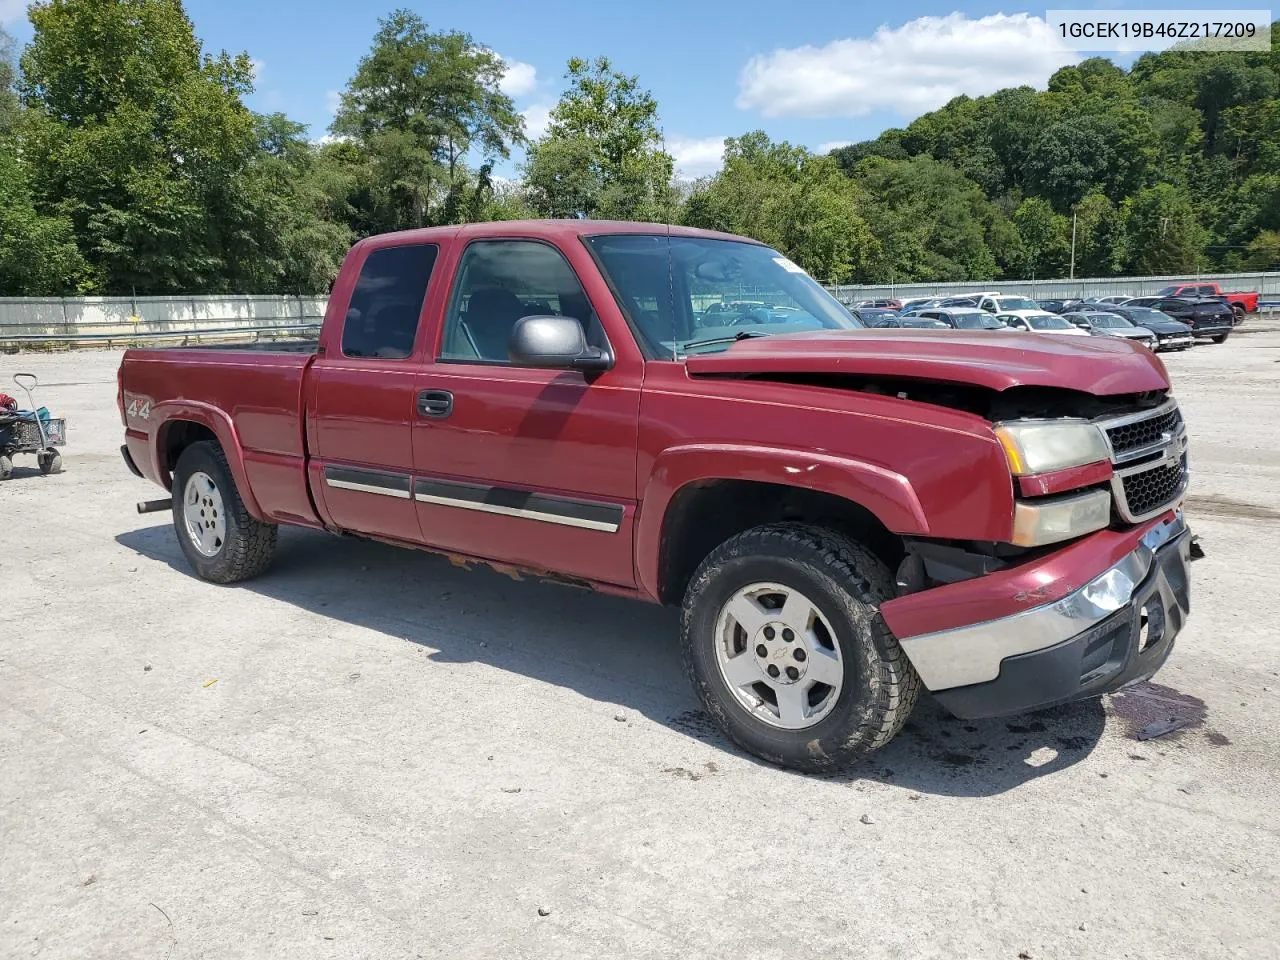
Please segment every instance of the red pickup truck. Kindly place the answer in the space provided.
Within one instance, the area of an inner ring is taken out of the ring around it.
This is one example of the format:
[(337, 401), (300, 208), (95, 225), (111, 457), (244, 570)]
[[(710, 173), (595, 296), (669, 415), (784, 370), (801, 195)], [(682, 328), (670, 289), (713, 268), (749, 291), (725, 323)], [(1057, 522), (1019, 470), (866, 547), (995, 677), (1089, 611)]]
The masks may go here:
[(1150, 675), (1163, 664), (1187, 615), (1191, 537), (1180, 508), (1188, 477), (1186, 428), (1160, 359), (1123, 339), (865, 328), (793, 262), (753, 240), (676, 227), (578, 220), (453, 226), (368, 238), (352, 249), (335, 283), (318, 343), (294, 349), (139, 349), (124, 354), (118, 392), (128, 468), (168, 489), (178, 542), (198, 576), (222, 584), (262, 574), (271, 562), (279, 523), (315, 528), (477, 559), (652, 602), (681, 605), (684, 663), (706, 710), (744, 748), (773, 762), (810, 771), (838, 765), (885, 744), (902, 726), (923, 687), (961, 718), (1016, 713), (1110, 691)]
[(1247, 314), (1257, 312), (1259, 292), (1223, 292), (1219, 283), (1198, 281), (1193, 283), (1176, 284), (1160, 289), (1157, 296), (1197, 299), (1213, 298), (1222, 300), (1232, 307), (1237, 323)]

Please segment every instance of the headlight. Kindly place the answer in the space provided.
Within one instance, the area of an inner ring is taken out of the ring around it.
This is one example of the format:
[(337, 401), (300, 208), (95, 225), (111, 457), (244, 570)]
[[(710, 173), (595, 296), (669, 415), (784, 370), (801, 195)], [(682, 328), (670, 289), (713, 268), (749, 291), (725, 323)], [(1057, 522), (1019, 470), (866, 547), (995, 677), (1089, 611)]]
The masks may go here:
[(1110, 459), (1110, 450), (1102, 431), (1092, 423), (1080, 421), (1028, 421), (1010, 421), (996, 426), (995, 432), (1004, 450), (1012, 473), (1017, 477), (1051, 472)]
[(1111, 511), (1111, 496), (1108, 490), (1094, 490), (1082, 494), (1018, 502), (1015, 507), (1012, 543), (1026, 547), (1042, 546), (1074, 538), (1109, 526)]

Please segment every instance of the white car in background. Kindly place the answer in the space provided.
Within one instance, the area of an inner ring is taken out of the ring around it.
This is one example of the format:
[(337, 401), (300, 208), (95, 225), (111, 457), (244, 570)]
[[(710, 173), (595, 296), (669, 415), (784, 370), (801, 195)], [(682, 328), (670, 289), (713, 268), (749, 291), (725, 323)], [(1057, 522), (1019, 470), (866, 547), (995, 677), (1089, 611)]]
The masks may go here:
[(1014, 330), (1075, 336), (1090, 336), (1089, 332), (1076, 326), (1062, 316), (1038, 309), (1011, 310), (999, 313), (995, 316), (1008, 327)]

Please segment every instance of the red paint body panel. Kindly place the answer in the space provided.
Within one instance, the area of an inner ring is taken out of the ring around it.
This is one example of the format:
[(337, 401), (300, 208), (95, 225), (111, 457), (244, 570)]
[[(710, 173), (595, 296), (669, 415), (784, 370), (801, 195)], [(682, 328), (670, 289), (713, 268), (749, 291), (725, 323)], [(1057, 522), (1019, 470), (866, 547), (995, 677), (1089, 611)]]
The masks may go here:
[(942, 586), (888, 601), (881, 606), (881, 612), (894, 635), (900, 638), (917, 636), (1002, 618), (1056, 601), (1083, 586), (1136, 548), (1141, 537), (1149, 530), (1171, 520), (1174, 515), (1172, 511), (1140, 525), (1123, 530), (1103, 530), (1076, 541), (1044, 557), (981, 577)]
[(1107, 482), (1111, 480), (1114, 470), (1109, 460), (1068, 469), (1018, 478), (1019, 491), (1025, 496), (1034, 497), (1054, 494)]
[(877, 330), (823, 331), (744, 340), (718, 354), (690, 357), (686, 364), (691, 376), (808, 373), (898, 377), (972, 384), (1000, 391), (1019, 386), (1055, 387), (1105, 395), (1167, 389), (1168, 379), (1162, 360), (1140, 345), (1120, 338), (1026, 337), (1016, 332), (963, 333), (950, 330)]
[[(226, 451), (234, 478), (253, 515), (275, 522), (329, 526), (399, 543), (542, 570), (590, 581), (602, 589), (657, 599), (666, 509), (682, 488), (715, 480), (750, 480), (809, 488), (857, 502), (895, 533), (948, 540), (1009, 541), (1016, 488), (989, 423), (974, 414), (895, 397), (772, 379), (797, 375), (907, 378), (967, 384), (994, 390), (1039, 386), (1109, 395), (1168, 389), (1164, 366), (1152, 353), (1122, 340), (920, 331), (858, 331), (787, 335), (738, 342), (723, 353), (680, 361), (646, 360), (582, 239), (584, 234), (665, 232), (667, 227), (590, 221), (471, 224), (370, 238), (353, 247), (336, 281), (315, 356), (252, 350), (128, 350), (121, 368), (122, 401), (145, 400), (144, 412), (126, 416), (126, 442), (142, 473), (163, 486), (171, 481), (163, 443), (174, 422), (186, 420), (209, 426)], [(436, 360), (454, 273), (466, 244), (485, 238), (536, 238), (557, 247), (575, 270), (615, 352), (613, 369), (597, 375)], [(1138, 529), (1093, 534), (1025, 567), (895, 600), (884, 606), (892, 627), (905, 636), (1015, 612), (1027, 603), (1018, 593), (1046, 602), (1104, 568), (1140, 535)], [(439, 247), (412, 354), (404, 359), (347, 359), (341, 353), (342, 327), (361, 264), (377, 248), (427, 242)], [(409, 481), (512, 491), (590, 511), (616, 511), (617, 531), (546, 522), (517, 511), (487, 510), (336, 487), (325, 480), (325, 466), (388, 473)], [(1103, 479), (1096, 466), (1018, 481), (1020, 492), (1050, 493)], [(423, 418), (416, 408), (422, 390), (451, 390), (455, 405), (447, 419)], [(672, 235), (741, 239), (673, 226)]]

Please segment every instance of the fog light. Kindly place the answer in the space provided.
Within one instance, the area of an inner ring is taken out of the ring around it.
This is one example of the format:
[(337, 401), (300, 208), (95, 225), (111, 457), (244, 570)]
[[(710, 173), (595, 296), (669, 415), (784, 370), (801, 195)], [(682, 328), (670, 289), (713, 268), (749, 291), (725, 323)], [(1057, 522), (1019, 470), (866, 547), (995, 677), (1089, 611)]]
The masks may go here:
[(1040, 546), (1074, 538), (1107, 527), (1110, 521), (1111, 509), (1111, 496), (1108, 490), (1096, 490), (1080, 494), (1018, 502), (1015, 507), (1012, 543), (1021, 546)]

